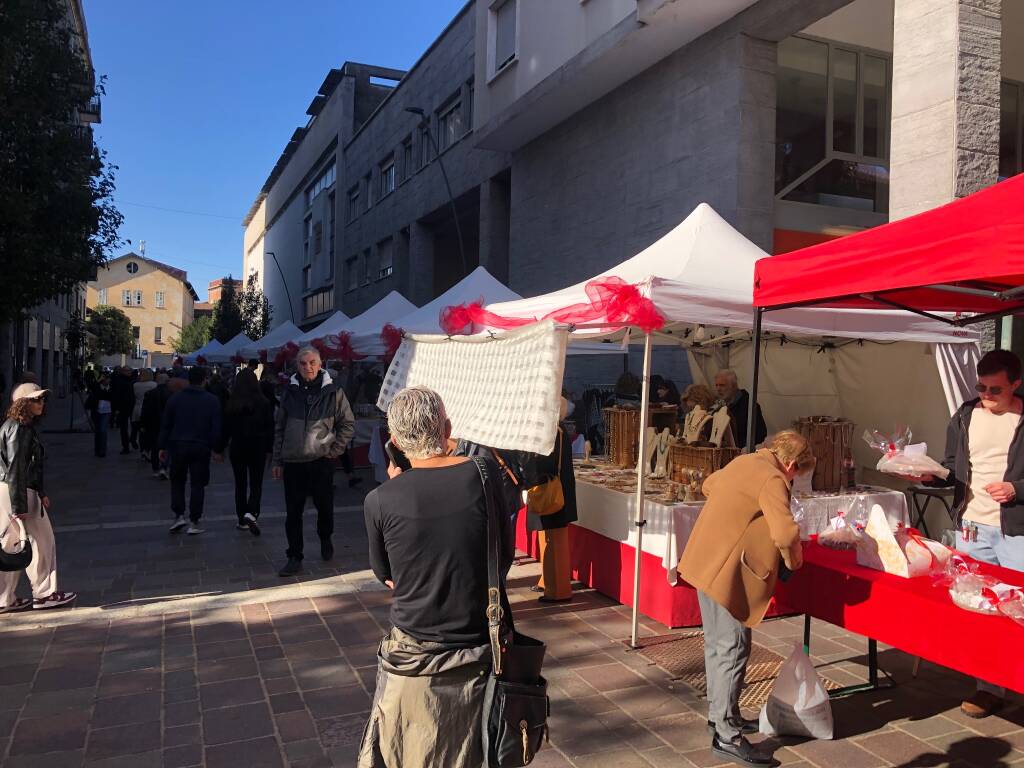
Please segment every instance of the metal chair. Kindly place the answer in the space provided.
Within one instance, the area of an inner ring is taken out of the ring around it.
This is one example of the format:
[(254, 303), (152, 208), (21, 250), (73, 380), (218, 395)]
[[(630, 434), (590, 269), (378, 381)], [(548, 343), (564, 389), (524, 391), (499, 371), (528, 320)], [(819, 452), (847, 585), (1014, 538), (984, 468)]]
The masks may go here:
[(928, 538), (932, 538), (926, 524), (925, 516), (930, 503), (934, 498), (944, 507), (951, 523), (955, 525), (955, 519), (952, 508), (953, 487), (932, 487), (921, 485), (913, 485), (906, 490), (911, 499), (913, 510), (916, 520), (912, 520), (912, 526), (922, 531)]

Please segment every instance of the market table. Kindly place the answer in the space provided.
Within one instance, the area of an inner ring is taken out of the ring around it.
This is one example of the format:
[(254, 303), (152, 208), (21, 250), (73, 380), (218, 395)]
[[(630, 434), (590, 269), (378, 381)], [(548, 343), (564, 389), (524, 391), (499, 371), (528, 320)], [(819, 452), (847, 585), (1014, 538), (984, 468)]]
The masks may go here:
[(909, 523), (909, 512), (906, 495), (901, 492), (878, 486), (861, 485), (854, 488), (834, 492), (814, 491), (803, 493), (794, 492), (791, 505), (795, 517), (799, 517), (801, 537), (806, 540), (826, 530), (831, 519), (841, 513), (851, 514), (855, 508), (861, 509), (865, 516), (876, 503), (883, 509), (890, 524), (894, 526), (900, 523)]
[[(801, 613), (830, 623), (866, 637), (871, 641), (870, 655), (874, 661), (874, 643), (881, 642), (944, 667), (1024, 693), (1024, 661), (1014, 652), (1024, 640), (1024, 629), (1005, 616), (977, 614), (957, 607), (944, 587), (935, 585), (931, 576), (906, 579), (857, 565), (855, 552), (829, 549), (813, 541), (804, 543), (804, 566), (776, 590), (776, 601), (780, 609), (788, 613)], [(1024, 587), (1024, 573), (980, 563), (980, 571), (1009, 584)]]

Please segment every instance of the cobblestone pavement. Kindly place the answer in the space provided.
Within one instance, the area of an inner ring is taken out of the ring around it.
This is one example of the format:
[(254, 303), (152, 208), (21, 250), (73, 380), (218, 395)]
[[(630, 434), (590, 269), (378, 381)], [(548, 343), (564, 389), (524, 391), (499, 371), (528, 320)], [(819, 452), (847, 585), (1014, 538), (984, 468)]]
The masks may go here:
[[(387, 626), (388, 597), (367, 572), (359, 493), (345, 488), (337, 497), (337, 559), (328, 566), (309, 556), (305, 575), (287, 580), (275, 576), (284, 550), (281, 488), (267, 479), (263, 537), (235, 530), (229, 468), (215, 465), (207, 506), (206, 533), (200, 537), (168, 536), (168, 483), (154, 480), (136, 455), (93, 459), (87, 435), (46, 434), (49, 487), (57, 533), (62, 588), (82, 590), (81, 604), (71, 611), (0, 616), (0, 762), (4, 768), (244, 766), (352, 766), (374, 686), (375, 647)], [(541, 607), (528, 590), (538, 567), (530, 562), (513, 568), (511, 596), (519, 628), (548, 642), (546, 673), (552, 690), (551, 743), (532, 764), (542, 767), (619, 768), (718, 766), (708, 747), (703, 698), (627, 647), (629, 611), (590, 591), (579, 591), (571, 604)], [(833, 704), (840, 739), (829, 742), (789, 740), (767, 742), (782, 765), (855, 768), (947, 766), (993, 768), (1024, 763), (1024, 712), (1017, 697), (1002, 715), (974, 722), (959, 714), (959, 698), (972, 689), (973, 682), (925, 663), (912, 679), (912, 660), (896, 650), (882, 649), (881, 664), (899, 683), (894, 688), (840, 699)], [(840, 684), (864, 680), (866, 641), (816, 622), (812, 659)], [(768, 621), (755, 634), (755, 641), (783, 655), (801, 635), (802, 621), (794, 618)], [(666, 628), (645, 621), (644, 633), (665, 634)]]

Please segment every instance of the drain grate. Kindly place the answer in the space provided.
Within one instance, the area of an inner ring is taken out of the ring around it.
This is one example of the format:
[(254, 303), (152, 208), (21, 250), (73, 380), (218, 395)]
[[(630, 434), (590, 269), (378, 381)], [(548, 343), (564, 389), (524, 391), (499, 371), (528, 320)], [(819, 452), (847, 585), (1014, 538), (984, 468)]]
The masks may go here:
[[(703, 632), (693, 632), (642, 638), (639, 652), (673, 676), (706, 696), (707, 691), (704, 653)], [(740, 706), (746, 709), (759, 709), (768, 699), (774, 682), (785, 659), (781, 656), (753, 642), (747, 667), (744, 688), (740, 698)], [(823, 682), (827, 690), (839, 689), (840, 685), (822, 675)]]

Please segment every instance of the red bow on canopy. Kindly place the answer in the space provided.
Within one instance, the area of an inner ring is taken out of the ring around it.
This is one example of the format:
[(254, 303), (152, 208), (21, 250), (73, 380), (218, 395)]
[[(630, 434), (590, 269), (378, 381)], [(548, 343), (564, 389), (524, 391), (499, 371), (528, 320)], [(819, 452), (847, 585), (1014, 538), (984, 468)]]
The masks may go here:
[(198, 355), (196, 359), (196, 363), (199, 365), (206, 365), (207, 361), (206, 357), (202, 355)]
[(348, 331), (343, 331), (338, 334), (333, 334), (325, 337), (326, 345), (329, 357), (348, 363), (366, 358), (365, 356), (355, 352), (351, 343), (351, 335)]
[(381, 339), (385, 347), (384, 359), (388, 361), (392, 360), (396, 354), (402, 342), (403, 336), (403, 330), (389, 323), (383, 327), (381, 334)]
[(280, 370), (289, 362), (294, 359), (300, 348), (293, 342), (289, 342), (281, 348), (275, 356), (273, 363), (275, 369)]
[(231, 362), (236, 365), (241, 365), (245, 363), (245, 359), (240, 355), (237, 354), (231, 357)]
[[(631, 326), (638, 327), (646, 333), (663, 328), (665, 319), (650, 299), (642, 295), (637, 285), (628, 283), (616, 276), (591, 281), (584, 287), (589, 301), (576, 304), (548, 313), (541, 320), (552, 320), (565, 324), (605, 323), (611, 327)], [(536, 322), (538, 318), (518, 318), (504, 317), (485, 310), (482, 301), (446, 307), (441, 311), (440, 320), (442, 329), (449, 335), (474, 333), (485, 327), (512, 329)]]
[(268, 359), (268, 353), (266, 349), (261, 349), (258, 354), (258, 358), (261, 363), (266, 364)]

